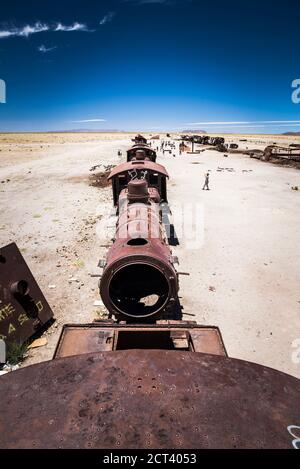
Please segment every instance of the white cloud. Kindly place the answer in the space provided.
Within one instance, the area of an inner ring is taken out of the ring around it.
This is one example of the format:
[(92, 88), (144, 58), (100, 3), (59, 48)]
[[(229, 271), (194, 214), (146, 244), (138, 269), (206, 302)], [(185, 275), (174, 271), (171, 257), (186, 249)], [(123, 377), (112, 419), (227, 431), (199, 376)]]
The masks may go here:
[(15, 36), (23, 37), (27, 37), (32, 34), (48, 31), (56, 32), (61, 31), (65, 32), (80, 31), (90, 32), (93, 30), (89, 30), (86, 25), (78, 22), (74, 22), (73, 24), (69, 25), (65, 25), (61, 23), (57, 23), (56, 26), (52, 26), (37, 21), (34, 25), (27, 25), (23, 27), (17, 28), (13, 28), (9, 30), (0, 30), (0, 39)]
[(46, 46), (42, 44), (42, 45), (39, 46), (38, 49), (40, 52), (45, 53), (49, 52), (57, 48), (56, 46), (47, 48)]
[[(266, 128), (269, 126), (267, 125), (254, 124), (252, 125), (235, 125), (231, 128)], [(273, 125), (273, 127), (287, 127), (300, 126), (300, 124), (275, 124), (277, 125)], [(217, 126), (213, 129), (220, 129), (224, 128), (224, 126)], [(212, 128), (211, 130), (213, 130)]]
[(222, 122), (198, 122), (183, 124), (184, 125), (192, 126), (192, 125), (196, 126), (201, 125), (211, 125), (215, 126), (224, 125), (228, 126), (235, 125), (243, 125), (266, 124), (272, 124), (270, 125), (279, 124), (285, 124), (283, 125), (290, 124), (288, 125), (293, 124), (300, 123), (300, 120), (294, 120), (290, 121), (286, 120), (287, 121), (246, 121), (228, 122), (229, 121)]
[(0, 38), (3, 38), (12, 36), (15, 34), (11, 31), (0, 31)]
[(104, 119), (100, 119), (96, 118), (98, 119), (90, 119), (76, 120), (71, 122), (76, 123), (84, 123), (101, 122), (106, 122), (106, 120)]
[(284, 127), (296, 127), (300, 126), (300, 123), (297, 124), (296, 122), (295, 124), (293, 123), (289, 124), (279, 124), (275, 126)]
[(99, 24), (102, 25), (106, 24), (106, 23), (110, 22), (115, 15), (115, 13), (114, 12), (110, 12), (104, 16), (100, 21)]
[(31, 34), (43, 32), (48, 30), (49, 28), (49, 26), (38, 22), (33, 26), (28, 25), (19, 31), (18, 35), (27, 37)]
[(27, 37), (32, 34), (43, 32), (49, 30), (49, 26), (45, 24), (39, 23), (41, 22), (36, 22), (33, 26), (29, 25), (27, 25), (21, 28), (13, 28), (9, 30), (0, 31), (0, 38), (3, 38), (13, 36)]
[(67, 32), (76, 31), (88, 31), (88, 30), (85, 24), (74, 22), (73, 24), (68, 26), (61, 23), (58, 23), (55, 28), (54, 31), (63, 31)]

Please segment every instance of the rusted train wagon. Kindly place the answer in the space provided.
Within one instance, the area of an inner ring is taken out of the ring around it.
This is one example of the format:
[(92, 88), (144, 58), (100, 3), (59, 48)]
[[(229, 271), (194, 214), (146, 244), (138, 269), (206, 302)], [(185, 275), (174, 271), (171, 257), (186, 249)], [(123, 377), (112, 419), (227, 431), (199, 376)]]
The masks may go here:
[(134, 143), (135, 141), (135, 144), (145, 144), (146, 146), (147, 142), (147, 139), (143, 136), (140, 134), (138, 134), (133, 140)]
[(134, 145), (129, 149), (127, 151), (127, 162), (131, 161), (132, 159), (145, 160), (145, 159), (150, 160), (154, 162), (156, 161), (156, 152), (150, 147), (148, 145), (139, 143)]
[(290, 160), (298, 162), (300, 162), (300, 148), (296, 146), (294, 147), (281, 147), (274, 145), (272, 145), (265, 148), (264, 153), (262, 157), (263, 160), (268, 161), (273, 157), (285, 160)]

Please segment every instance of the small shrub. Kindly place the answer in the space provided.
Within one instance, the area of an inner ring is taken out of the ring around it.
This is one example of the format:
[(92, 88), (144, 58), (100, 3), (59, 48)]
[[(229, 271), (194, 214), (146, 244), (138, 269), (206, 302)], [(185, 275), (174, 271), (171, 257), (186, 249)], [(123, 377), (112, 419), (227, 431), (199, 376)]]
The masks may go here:
[(16, 342), (14, 342), (12, 343), (7, 344), (7, 353), (6, 351), (7, 357), (7, 362), (11, 365), (15, 365), (23, 361), (25, 357), (24, 356), (27, 351), (27, 349), (28, 343), (20, 344)]

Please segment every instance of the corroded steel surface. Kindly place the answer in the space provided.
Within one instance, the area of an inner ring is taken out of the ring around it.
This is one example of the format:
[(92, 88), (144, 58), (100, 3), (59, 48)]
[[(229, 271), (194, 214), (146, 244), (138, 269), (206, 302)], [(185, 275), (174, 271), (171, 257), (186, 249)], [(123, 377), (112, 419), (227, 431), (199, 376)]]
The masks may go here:
[(33, 335), (48, 321), (53, 317), (52, 311), (33, 276), (17, 246), (14, 242), (0, 249), (0, 338), (4, 339), (7, 343), (15, 342), (20, 343), (24, 342)]
[[(114, 323), (108, 321), (100, 323), (64, 325), (54, 354), (55, 359), (69, 356), (80, 355), (87, 353), (108, 351), (124, 349), (120, 337), (126, 337), (126, 349), (144, 348), (145, 349), (182, 349), (186, 344), (187, 350), (215, 355), (227, 356), (221, 334), (218, 328), (214, 327), (200, 326), (199, 325), (182, 322), (161, 321), (161, 324), (144, 324), (134, 325)], [(188, 337), (186, 343), (182, 344), (182, 337)], [(162, 340), (158, 339), (157, 333), (164, 335)]]
[(261, 366), (227, 358), (195, 353), (145, 350), (106, 352), (55, 360), (19, 370), (0, 378), (0, 448), (210, 448), (293, 448), (294, 439), (287, 428), (300, 425), (300, 380)]
[(166, 177), (169, 177), (168, 172), (166, 171), (165, 167), (157, 163), (151, 162), (153, 161), (149, 161), (145, 160), (147, 161), (132, 161), (120, 164), (114, 168), (113, 169), (110, 174), (108, 178), (109, 179), (111, 179), (117, 175), (123, 173), (130, 171), (139, 170), (144, 170), (157, 173), (162, 175)]

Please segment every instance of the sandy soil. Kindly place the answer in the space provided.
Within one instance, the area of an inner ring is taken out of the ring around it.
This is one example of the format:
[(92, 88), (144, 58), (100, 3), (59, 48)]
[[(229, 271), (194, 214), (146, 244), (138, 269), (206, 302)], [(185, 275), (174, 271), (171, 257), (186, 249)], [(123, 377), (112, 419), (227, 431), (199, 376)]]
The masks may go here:
[[(230, 155), (226, 158), (220, 153), (208, 150), (198, 155), (162, 155), (159, 151), (158, 160), (170, 171), (169, 200), (175, 220), (181, 207), (193, 201), (197, 204), (201, 218), (202, 242), (196, 246), (187, 241), (185, 235), (179, 238), (180, 245), (173, 249), (180, 261), (179, 271), (191, 273), (180, 277), (180, 295), (185, 319), (220, 327), (229, 356), (263, 364), (300, 377), (300, 366), (292, 363), (293, 341), (300, 338), (300, 244), (300, 192), (292, 191), (292, 186), (300, 186), (300, 170), (261, 162), (242, 155)], [(62, 325), (71, 322), (89, 322), (106, 312), (93, 304), (99, 299), (96, 279), (89, 276), (98, 272), (97, 263), (106, 254), (108, 237), (106, 220), (112, 205), (110, 187), (101, 188), (90, 186), (90, 167), (99, 164), (105, 165), (116, 164), (126, 158), (116, 156), (119, 149), (124, 152), (130, 144), (130, 134), (2, 134), (0, 138), (0, 198), (1, 202), (0, 245), (5, 245), (12, 241), (17, 243), (54, 311), (57, 320), (46, 333), (48, 345), (31, 351), (24, 365), (51, 359)], [(277, 137), (252, 136), (245, 144), (258, 149), (276, 141)], [(211, 191), (202, 191), (204, 173), (210, 171)], [(296, 142), (294, 138), (279, 137), (287, 143)], [(228, 140), (237, 142), (241, 137), (231, 136)]]

